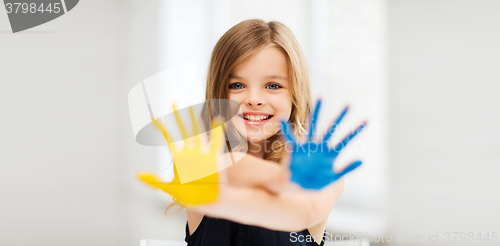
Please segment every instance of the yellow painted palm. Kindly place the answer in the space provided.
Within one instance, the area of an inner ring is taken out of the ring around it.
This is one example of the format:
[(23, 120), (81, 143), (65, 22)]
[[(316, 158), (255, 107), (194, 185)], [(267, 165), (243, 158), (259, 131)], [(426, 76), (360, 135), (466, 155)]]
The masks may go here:
[(212, 142), (211, 146), (206, 148), (207, 144), (202, 142), (198, 134), (197, 126), (192, 108), (190, 108), (190, 112), (193, 128), (194, 144), (189, 144), (186, 130), (174, 105), (174, 114), (185, 145), (182, 149), (178, 149), (173, 142), (163, 123), (153, 118), (154, 124), (162, 133), (166, 140), (174, 159), (174, 178), (170, 183), (165, 182), (152, 172), (138, 172), (138, 178), (149, 186), (160, 189), (171, 195), (176, 202), (186, 207), (212, 203), (217, 201), (219, 190), (219, 178), (217, 166), (217, 155), (220, 150), (223, 135), (222, 126), (223, 122), (221, 118), (216, 118), (213, 123), (214, 127), (211, 132), (210, 138)]

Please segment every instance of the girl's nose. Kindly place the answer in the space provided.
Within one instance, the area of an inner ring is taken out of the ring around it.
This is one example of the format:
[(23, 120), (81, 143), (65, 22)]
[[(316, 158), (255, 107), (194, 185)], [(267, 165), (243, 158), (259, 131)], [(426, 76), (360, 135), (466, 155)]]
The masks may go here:
[(261, 102), (248, 102), (249, 106), (261, 106), (264, 104)]
[(261, 95), (257, 92), (252, 92), (247, 98), (246, 100), (246, 104), (249, 106), (262, 106), (265, 104), (265, 100), (263, 99), (262, 95)]

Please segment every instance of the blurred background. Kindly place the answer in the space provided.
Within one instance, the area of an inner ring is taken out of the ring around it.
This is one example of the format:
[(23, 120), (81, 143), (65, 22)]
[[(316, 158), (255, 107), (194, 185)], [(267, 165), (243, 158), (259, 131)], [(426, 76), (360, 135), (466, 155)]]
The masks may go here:
[[(320, 121), (329, 124), (347, 103), (352, 107), (334, 141), (338, 140), (363, 120), (368, 119), (369, 125), (339, 158), (335, 165), (340, 168), (353, 158), (361, 158), (365, 164), (347, 176), (344, 193), (331, 212), (327, 229), (330, 233), (345, 235), (361, 232), (372, 235), (422, 235), (425, 243), (429, 236), (438, 234), (441, 242), (446, 232), (474, 233), (474, 237), (500, 231), (499, 162), (500, 132), (494, 127), (498, 123), (500, 47), (500, 2), (484, 0), (387, 0), (241, 1), (231, 0), (193, 1), (83, 0), (69, 13), (55, 20), (31, 29), (13, 34), (5, 11), (0, 9), (0, 245), (137, 245), (141, 238), (184, 240), (186, 221), (185, 210), (168, 219), (163, 212), (170, 200), (166, 196), (139, 183), (135, 177), (136, 171), (147, 170), (168, 173), (169, 156), (165, 148), (136, 144), (129, 117), (127, 96), (130, 89), (145, 79), (173, 66), (195, 61), (201, 78), (205, 79), (212, 49), (223, 33), (242, 20), (255, 18), (280, 21), (291, 29), (299, 42), (308, 61), (314, 96), (324, 98)], [(392, 242), (373, 245), (406, 245), (414, 243)], [(486, 243), (475, 240), (469, 245)]]

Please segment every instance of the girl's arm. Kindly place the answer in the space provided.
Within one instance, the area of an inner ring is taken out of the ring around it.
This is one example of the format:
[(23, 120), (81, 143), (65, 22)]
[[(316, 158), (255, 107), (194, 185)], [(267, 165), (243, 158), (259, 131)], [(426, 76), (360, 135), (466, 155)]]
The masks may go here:
[(272, 194), (260, 188), (250, 187), (236, 187), (228, 185), (221, 186), (221, 195), (219, 201), (214, 204), (201, 206), (194, 209), (197, 211), (212, 217), (217, 217), (241, 223), (263, 227), (274, 230), (285, 231), (301, 231), (317, 224), (327, 218), (333, 206), (338, 200), (343, 192), (344, 184), (344, 179), (339, 180), (327, 186), (319, 191), (304, 191), (282, 192), (278, 194)]
[[(290, 178), (290, 172), (287, 167), (287, 163), (280, 163), (264, 160), (245, 153), (233, 152), (234, 158), (239, 160), (237, 162), (226, 169), (227, 173), (228, 182), (231, 186), (238, 187), (257, 187), (265, 189), (272, 193), (277, 193), (285, 189), (287, 182)], [(227, 161), (232, 160), (227, 152), (224, 157)], [(283, 161), (287, 162), (287, 158)]]

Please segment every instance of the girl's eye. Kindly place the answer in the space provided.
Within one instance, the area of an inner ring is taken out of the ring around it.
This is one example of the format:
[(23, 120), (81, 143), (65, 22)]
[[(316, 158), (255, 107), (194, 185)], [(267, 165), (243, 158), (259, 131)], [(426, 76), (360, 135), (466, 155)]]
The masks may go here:
[(283, 88), (278, 84), (273, 83), (268, 85), (265, 87), (272, 90), (275, 90), (281, 88)]
[(231, 89), (243, 89), (243, 85), (240, 83), (232, 83), (234, 84), (230, 84), (229, 87)]

